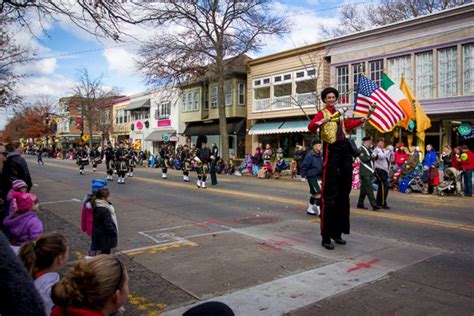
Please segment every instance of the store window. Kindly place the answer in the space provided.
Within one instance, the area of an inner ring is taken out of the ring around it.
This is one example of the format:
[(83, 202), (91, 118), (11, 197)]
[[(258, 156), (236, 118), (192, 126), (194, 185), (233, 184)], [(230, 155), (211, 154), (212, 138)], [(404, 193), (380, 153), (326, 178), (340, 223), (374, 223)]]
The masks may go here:
[(438, 93), (439, 97), (444, 97), (453, 96), (457, 95), (457, 47), (449, 47), (451, 48), (440, 49), (438, 52)]

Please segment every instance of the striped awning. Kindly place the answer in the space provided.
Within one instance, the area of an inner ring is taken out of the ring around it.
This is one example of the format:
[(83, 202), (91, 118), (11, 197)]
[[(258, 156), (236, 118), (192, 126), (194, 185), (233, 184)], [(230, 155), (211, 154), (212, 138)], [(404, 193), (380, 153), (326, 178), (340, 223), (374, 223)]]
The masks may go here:
[(307, 128), (309, 121), (305, 120), (298, 120), (294, 121), (285, 121), (263, 122), (257, 122), (249, 131), (249, 135), (267, 135), (272, 134), (293, 133), (297, 133), (310, 132)]

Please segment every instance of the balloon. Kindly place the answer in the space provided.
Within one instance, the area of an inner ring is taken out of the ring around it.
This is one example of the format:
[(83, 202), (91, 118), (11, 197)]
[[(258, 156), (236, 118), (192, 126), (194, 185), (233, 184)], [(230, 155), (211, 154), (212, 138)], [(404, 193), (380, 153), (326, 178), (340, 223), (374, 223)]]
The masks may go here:
[(461, 155), (461, 159), (462, 161), (466, 161), (468, 158), (468, 154), (466, 153), (462, 153)]

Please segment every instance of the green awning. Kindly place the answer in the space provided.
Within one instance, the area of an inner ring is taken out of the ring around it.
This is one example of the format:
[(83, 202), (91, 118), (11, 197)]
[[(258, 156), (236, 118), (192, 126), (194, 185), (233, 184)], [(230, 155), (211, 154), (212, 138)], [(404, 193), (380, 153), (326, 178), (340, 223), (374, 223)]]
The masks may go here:
[(308, 128), (307, 127), (310, 121), (306, 120), (300, 120), (296, 121), (287, 121), (279, 128), (280, 133), (294, 133), (309, 132)]

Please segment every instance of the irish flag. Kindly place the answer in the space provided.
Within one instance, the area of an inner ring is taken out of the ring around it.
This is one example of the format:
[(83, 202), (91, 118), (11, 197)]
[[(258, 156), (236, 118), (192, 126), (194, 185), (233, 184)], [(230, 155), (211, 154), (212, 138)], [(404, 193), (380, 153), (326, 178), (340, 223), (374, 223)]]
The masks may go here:
[(401, 107), (405, 114), (405, 118), (396, 125), (398, 125), (406, 129), (407, 129), (410, 121), (414, 119), (413, 107), (411, 102), (407, 98), (397, 85), (384, 73), (383, 73), (381, 86), (391, 98), (394, 101)]

